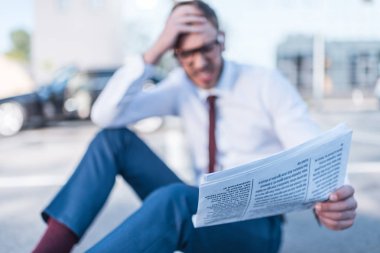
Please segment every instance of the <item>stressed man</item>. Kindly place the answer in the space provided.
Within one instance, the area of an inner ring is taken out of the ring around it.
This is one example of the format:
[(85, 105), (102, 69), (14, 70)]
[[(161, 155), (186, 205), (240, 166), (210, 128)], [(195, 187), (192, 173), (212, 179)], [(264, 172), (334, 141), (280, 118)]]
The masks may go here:
[[(151, 116), (175, 115), (181, 118), (189, 145), (195, 174), (198, 179), (202, 174), (226, 169), (242, 163), (258, 159), (301, 143), (317, 135), (320, 131), (308, 114), (306, 106), (296, 91), (279, 73), (255, 66), (245, 65), (223, 59), (225, 35), (220, 29), (217, 17), (213, 9), (202, 1), (186, 1), (174, 6), (159, 37), (150, 49), (142, 56), (131, 57), (114, 75), (94, 105), (92, 116), (93, 121), (103, 129), (94, 139), (72, 177), (43, 212), (43, 219), (48, 222), (48, 229), (34, 252), (52, 252), (58, 248), (68, 251), (83, 235), (105, 202), (114, 184), (116, 175), (121, 175), (143, 201), (142, 207), (89, 251), (94, 252), (171, 252), (178, 250), (185, 252), (278, 252), (281, 240), (281, 216), (276, 216), (196, 229), (190, 219), (197, 209), (198, 190), (196, 186), (185, 185), (134, 133), (125, 128), (126, 125)], [(330, 229), (338, 230), (350, 227), (354, 221), (356, 205), (353, 188), (347, 185), (331, 194), (329, 201), (316, 204), (315, 212), (320, 222)], [(180, 66), (174, 70), (153, 90), (143, 92), (143, 83), (154, 74), (154, 66), (163, 54), (172, 50)]]

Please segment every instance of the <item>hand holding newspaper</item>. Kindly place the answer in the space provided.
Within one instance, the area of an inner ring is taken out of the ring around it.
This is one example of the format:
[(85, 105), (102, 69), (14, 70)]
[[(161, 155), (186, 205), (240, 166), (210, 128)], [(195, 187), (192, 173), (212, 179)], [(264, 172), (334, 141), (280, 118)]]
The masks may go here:
[(199, 187), (199, 198), (197, 214), (193, 217), (194, 227), (201, 227), (245, 220), (281, 214), (293, 211), (307, 209), (313, 207), (315, 203), (327, 200), (330, 193), (341, 187), (344, 183), (352, 132), (346, 125), (342, 124), (307, 142), (264, 159), (256, 161), (234, 168), (210, 174), (205, 174)]

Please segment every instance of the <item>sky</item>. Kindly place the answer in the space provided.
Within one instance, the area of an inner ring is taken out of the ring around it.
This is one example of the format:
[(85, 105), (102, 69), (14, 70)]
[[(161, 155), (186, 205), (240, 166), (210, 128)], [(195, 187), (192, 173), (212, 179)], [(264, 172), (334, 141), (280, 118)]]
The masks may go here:
[[(367, 2), (362, 0), (251, 0), (209, 0), (208, 2), (215, 8), (220, 17), (227, 36), (226, 40), (227, 48), (226, 55), (230, 58), (249, 63), (257, 63), (265, 66), (274, 67), (275, 47), (290, 34), (322, 35), (328, 40), (380, 40), (380, 31), (379, 27), (380, 21), (380, 0), (374, 0)], [(171, 5), (172, 0), (125, 0), (125, 23), (140, 23), (141, 32), (146, 33), (151, 41), (159, 34)], [(33, 0), (0, 0), (0, 54), (10, 48), (9, 35), (10, 31), (17, 28), (24, 28), (33, 32)]]
[(9, 37), (10, 31), (20, 28), (24, 29), (28, 31), (32, 31), (33, 27), (33, 0), (0, 0), (0, 54), (10, 49), (11, 45)]

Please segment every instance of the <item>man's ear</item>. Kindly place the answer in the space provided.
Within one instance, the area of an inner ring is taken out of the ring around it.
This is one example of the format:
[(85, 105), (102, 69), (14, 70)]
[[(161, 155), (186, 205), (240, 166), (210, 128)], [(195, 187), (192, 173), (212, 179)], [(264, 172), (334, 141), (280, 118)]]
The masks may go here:
[(220, 46), (222, 51), (226, 50), (225, 49), (225, 33), (223, 31), (219, 31), (217, 35), (217, 39), (216, 37), (218, 43)]
[(183, 67), (182, 66), (182, 64), (179, 60), (177, 55), (175, 51), (175, 49), (173, 49), (173, 57), (178, 65), (179, 66)]

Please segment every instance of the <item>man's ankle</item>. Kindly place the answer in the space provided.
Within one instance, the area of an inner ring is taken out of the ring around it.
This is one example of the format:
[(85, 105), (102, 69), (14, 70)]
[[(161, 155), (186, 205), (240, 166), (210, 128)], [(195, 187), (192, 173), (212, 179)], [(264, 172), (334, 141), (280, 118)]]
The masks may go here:
[(44, 234), (40, 240), (36, 247), (33, 251), (33, 253), (49, 253), (47, 252), (65, 253), (70, 252), (73, 247), (79, 240), (78, 236), (69, 228), (65, 224), (61, 223), (53, 218), (49, 218), (48, 222), (48, 226)]

